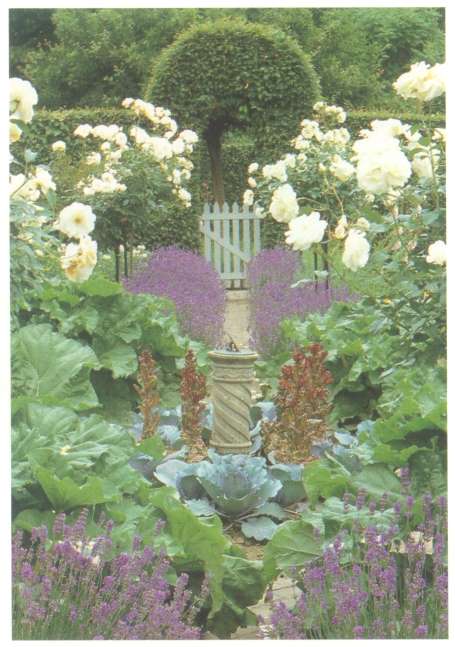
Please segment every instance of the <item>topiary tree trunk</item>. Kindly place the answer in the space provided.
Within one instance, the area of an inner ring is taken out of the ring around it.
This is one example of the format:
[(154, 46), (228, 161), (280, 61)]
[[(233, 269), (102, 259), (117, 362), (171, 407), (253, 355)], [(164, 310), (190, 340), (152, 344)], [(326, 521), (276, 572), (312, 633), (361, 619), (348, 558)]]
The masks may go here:
[(225, 199), (223, 173), (221, 149), (221, 140), (223, 132), (223, 126), (218, 123), (212, 123), (209, 126), (205, 134), (206, 141), (210, 159), (214, 200), (218, 203), (220, 207), (224, 204)]

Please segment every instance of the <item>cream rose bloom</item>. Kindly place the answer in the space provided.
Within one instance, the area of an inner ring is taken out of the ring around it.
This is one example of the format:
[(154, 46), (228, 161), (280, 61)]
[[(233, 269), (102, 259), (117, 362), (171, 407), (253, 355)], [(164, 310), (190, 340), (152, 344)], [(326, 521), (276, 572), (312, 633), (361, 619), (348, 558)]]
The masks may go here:
[(65, 152), (66, 150), (66, 144), (64, 141), (60, 140), (59, 140), (55, 142), (54, 142), (51, 147), (53, 152)]
[(250, 164), (248, 168), (248, 174), (250, 174), (250, 175), (256, 172), (259, 168), (259, 164), (255, 162), (254, 162)]
[(163, 161), (164, 159), (168, 159), (172, 157), (174, 151), (172, 145), (166, 138), (158, 137), (150, 137), (145, 147), (156, 159), (158, 161)]
[(10, 118), (20, 120), (26, 123), (30, 122), (32, 120), (34, 112), (33, 107), (38, 101), (38, 96), (36, 91), (29, 81), (18, 78), (10, 78)]
[(189, 144), (193, 144), (197, 143), (199, 139), (197, 134), (193, 131), (189, 129), (184, 129), (186, 130), (182, 130), (179, 136), (184, 142)]
[(14, 143), (18, 141), (20, 138), (22, 134), (22, 130), (15, 123), (11, 122), (10, 121), (9, 128), (9, 139), (10, 143)]
[(344, 265), (353, 271), (356, 271), (360, 268), (364, 267), (368, 261), (370, 246), (365, 237), (365, 233), (354, 228), (350, 230), (345, 241), (344, 249), (342, 257), (342, 261)]
[(431, 179), (435, 170), (437, 169), (440, 157), (439, 151), (435, 149), (426, 149), (415, 154), (412, 161), (412, 170), (420, 179)]
[(294, 219), (289, 222), (289, 229), (286, 233), (286, 243), (292, 246), (294, 250), (299, 250), (303, 251), (310, 248), (312, 244), (318, 243), (323, 239), (324, 233), (328, 223), (320, 219), (320, 212), (313, 212), (308, 215), (303, 215)]
[(355, 172), (355, 167), (351, 164), (345, 160), (344, 160), (339, 156), (337, 155), (332, 158), (332, 162), (329, 168), (330, 172), (338, 179), (343, 182), (348, 180)]
[(354, 143), (353, 149), (357, 154), (357, 179), (359, 187), (368, 193), (379, 194), (388, 193), (391, 189), (405, 186), (411, 174), (411, 165), (407, 157), (401, 150), (397, 140), (382, 133), (373, 133), (367, 137)]
[(348, 224), (347, 222), (347, 218), (344, 214), (338, 221), (333, 234), (335, 238), (341, 240), (345, 238), (347, 233), (347, 228)]
[(283, 182), (287, 182), (287, 168), (286, 164), (282, 159), (274, 164), (269, 164), (264, 166), (262, 172), (264, 178), (269, 179), (273, 178)]
[(47, 170), (42, 167), (38, 166), (35, 171), (35, 181), (36, 187), (40, 189), (45, 196), (50, 190), (56, 191), (56, 186), (53, 180), (52, 176)]
[(64, 255), (61, 258), (61, 265), (68, 279), (75, 282), (83, 282), (89, 278), (97, 262), (97, 243), (88, 236), (82, 236), (80, 240), (79, 244), (71, 243), (66, 246)]
[(431, 264), (442, 265), (446, 264), (447, 260), (447, 248), (445, 242), (441, 240), (439, 240), (429, 246), (428, 250), (428, 254), (426, 258), (427, 263)]
[(424, 61), (418, 63), (411, 65), (410, 71), (401, 75), (393, 85), (396, 92), (405, 99), (415, 99), (426, 102), (441, 96), (445, 92), (446, 76), (446, 64), (437, 64), (431, 67)]
[(243, 203), (245, 206), (249, 206), (253, 205), (254, 199), (254, 192), (250, 189), (248, 189), (244, 192), (243, 197)]
[(75, 129), (73, 134), (76, 136), (83, 137), (81, 138), (86, 138), (91, 134), (92, 130), (93, 130), (91, 125), (87, 124), (81, 124)]
[(96, 217), (90, 206), (79, 202), (75, 202), (60, 211), (58, 219), (55, 228), (70, 237), (80, 238), (89, 234), (94, 229)]
[(289, 222), (298, 215), (299, 208), (295, 191), (290, 184), (284, 184), (279, 187), (273, 192), (269, 210), (274, 219), (279, 222)]

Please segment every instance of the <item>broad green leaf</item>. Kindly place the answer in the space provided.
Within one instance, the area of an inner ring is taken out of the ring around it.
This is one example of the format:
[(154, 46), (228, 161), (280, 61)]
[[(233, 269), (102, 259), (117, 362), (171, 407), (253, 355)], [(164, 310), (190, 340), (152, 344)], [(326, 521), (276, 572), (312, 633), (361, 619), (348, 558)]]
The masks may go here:
[(351, 490), (350, 477), (343, 471), (335, 466), (328, 464), (327, 461), (317, 460), (305, 466), (303, 473), (303, 482), (306, 493), (311, 504), (316, 503), (320, 497), (327, 498), (331, 496), (342, 496), (346, 491)]
[(278, 527), (278, 526), (270, 517), (262, 516), (256, 516), (242, 522), (241, 527), (242, 533), (247, 537), (256, 539), (257, 541), (270, 540)]
[(322, 555), (322, 545), (321, 541), (315, 538), (315, 528), (305, 521), (299, 520), (285, 522), (277, 529), (272, 538), (265, 547), (264, 556), (264, 574), (267, 582), (271, 581), (280, 571), (285, 571), (293, 567), (300, 568), (317, 557)]
[(86, 295), (93, 296), (109, 297), (115, 295), (121, 294), (125, 290), (120, 284), (101, 277), (93, 277), (79, 285), (79, 291)]
[(51, 327), (46, 324), (25, 326), (12, 336), (12, 383), (15, 396), (24, 395), (46, 404), (65, 405), (78, 411), (98, 406), (98, 400), (89, 379), (90, 370), (99, 367), (98, 359), (92, 349), (52, 331)]
[(71, 478), (67, 477), (60, 479), (50, 471), (40, 467), (36, 467), (35, 472), (37, 479), (49, 500), (53, 508), (58, 512), (71, 510), (73, 508), (81, 506), (90, 506), (103, 503), (114, 500), (118, 497), (119, 491), (99, 478), (94, 476), (89, 477), (84, 485), (80, 486), (75, 483)]
[(126, 377), (136, 372), (138, 366), (137, 355), (133, 348), (125, 343), (117, 340), (114, 345), (100, 339), (97, 339), (94, 345), (94, 350), (98, 358), (100, 363), (103, 367), (112, 371), (114, 379), (121, 377)]
[(363, 488), (369, 494), (379, 500), (385, 492), (390, 496), (399, 496), (401, 493), (401, 486), (400, 481), (387, 465), (383, 464), (366, 465), (360, 473), (353, 475), (352, 480), (352, 484), (358, 488)]
[(215, 516), (212, 523), (206, 522), (197, 517), (185, 506), (177, 500), (175, 490), (166, 486), (150, 493), (150, 502), (156, 507), (163, 511), (169, 524), (171, 536), (183, 547), (188, 559), (197, 561), (204, 565), (206, 571), (210, 577), (212, 607), (210, 613), (210, 618), (221, 608), (223, 601), (222, 581), (224, 574), (223, 561), (223, 554), (227, 549), (229, 544), (222, 531), (221, 524)]

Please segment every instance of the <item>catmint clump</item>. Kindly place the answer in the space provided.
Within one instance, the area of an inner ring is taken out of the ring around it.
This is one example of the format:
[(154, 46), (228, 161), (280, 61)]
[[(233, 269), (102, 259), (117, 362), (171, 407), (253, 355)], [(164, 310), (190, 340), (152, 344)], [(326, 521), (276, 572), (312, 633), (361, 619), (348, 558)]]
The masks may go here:
[(264, 355), (272, 353), (280, 342), (280, 325), (283, 320), (296, 316), (303, 317), (311, 312), (324, 311), (336, 300), (348, 300), (353, 298), (345, 288), (336, 288), (328, 287), (322, 283), (312, 283), (291, 287), (296, 280), (297, 273), (300, 265), (299, 254), (291, 250), (282, 248), (275, 248), (262, 251), (250, 261), (248, 268), (247, 281), (250, 288), (250, 325), (251, 343), (258, 352)]
[(111, 557), (112, 541), (110, 537), (113, 524), (106, 524), (104, 534), (91, 540), (86, 533), (87, 511), (83, 511), (74, 525), (67, 525), (64, 513), (56, 516), (53, 531), (54, 541), (49, 543), (46, 528), (33, 528), (30, 540), (26, 541), (21, 531), (17, 532), (12, 540), (13, 640), (147, 640), (170, 639), (196, 640), (201, 637), (200, 629), (196, 626), (195, 617), (208, 592), (207, 587), (196, 600), (188, 587), (188, 575), (184, 573), (177, 577), (174, 587), (169, 584), (170, 562), (165, 553), (146, 545), (141, 549), (140, 537), (134, 537), (132, 551)]
[(225, 291), (221, 280), (215, 269), (199, 254), (176, 247), (167, 247), (155, 250), (145, 265), (132, 277), (124, 281), (125, 288), (134, 293), (147, 293), (168, 298), (174, 302), (178, 319), (185, 334), (202, 341), (210, 346), (216, 346), (222, 337), (225, 307)]

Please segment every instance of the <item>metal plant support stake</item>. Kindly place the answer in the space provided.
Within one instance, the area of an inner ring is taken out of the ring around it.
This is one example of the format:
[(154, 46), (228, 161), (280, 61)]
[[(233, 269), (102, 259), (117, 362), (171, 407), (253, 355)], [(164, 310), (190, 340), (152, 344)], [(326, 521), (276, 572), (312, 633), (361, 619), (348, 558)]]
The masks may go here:
[(254, 364), (257, 359), (257, 354), (249, 350), (236, 351), (220, 350), (208, 352), (214, 367), (213, 377), (212, 398), (214, 413), (213, 428), (210, 442), (210, 446), (220, 453), (247, 453), (251, 447), (250, 432), (250, 409), (252, 402), (252, 387), (254, 379)]

